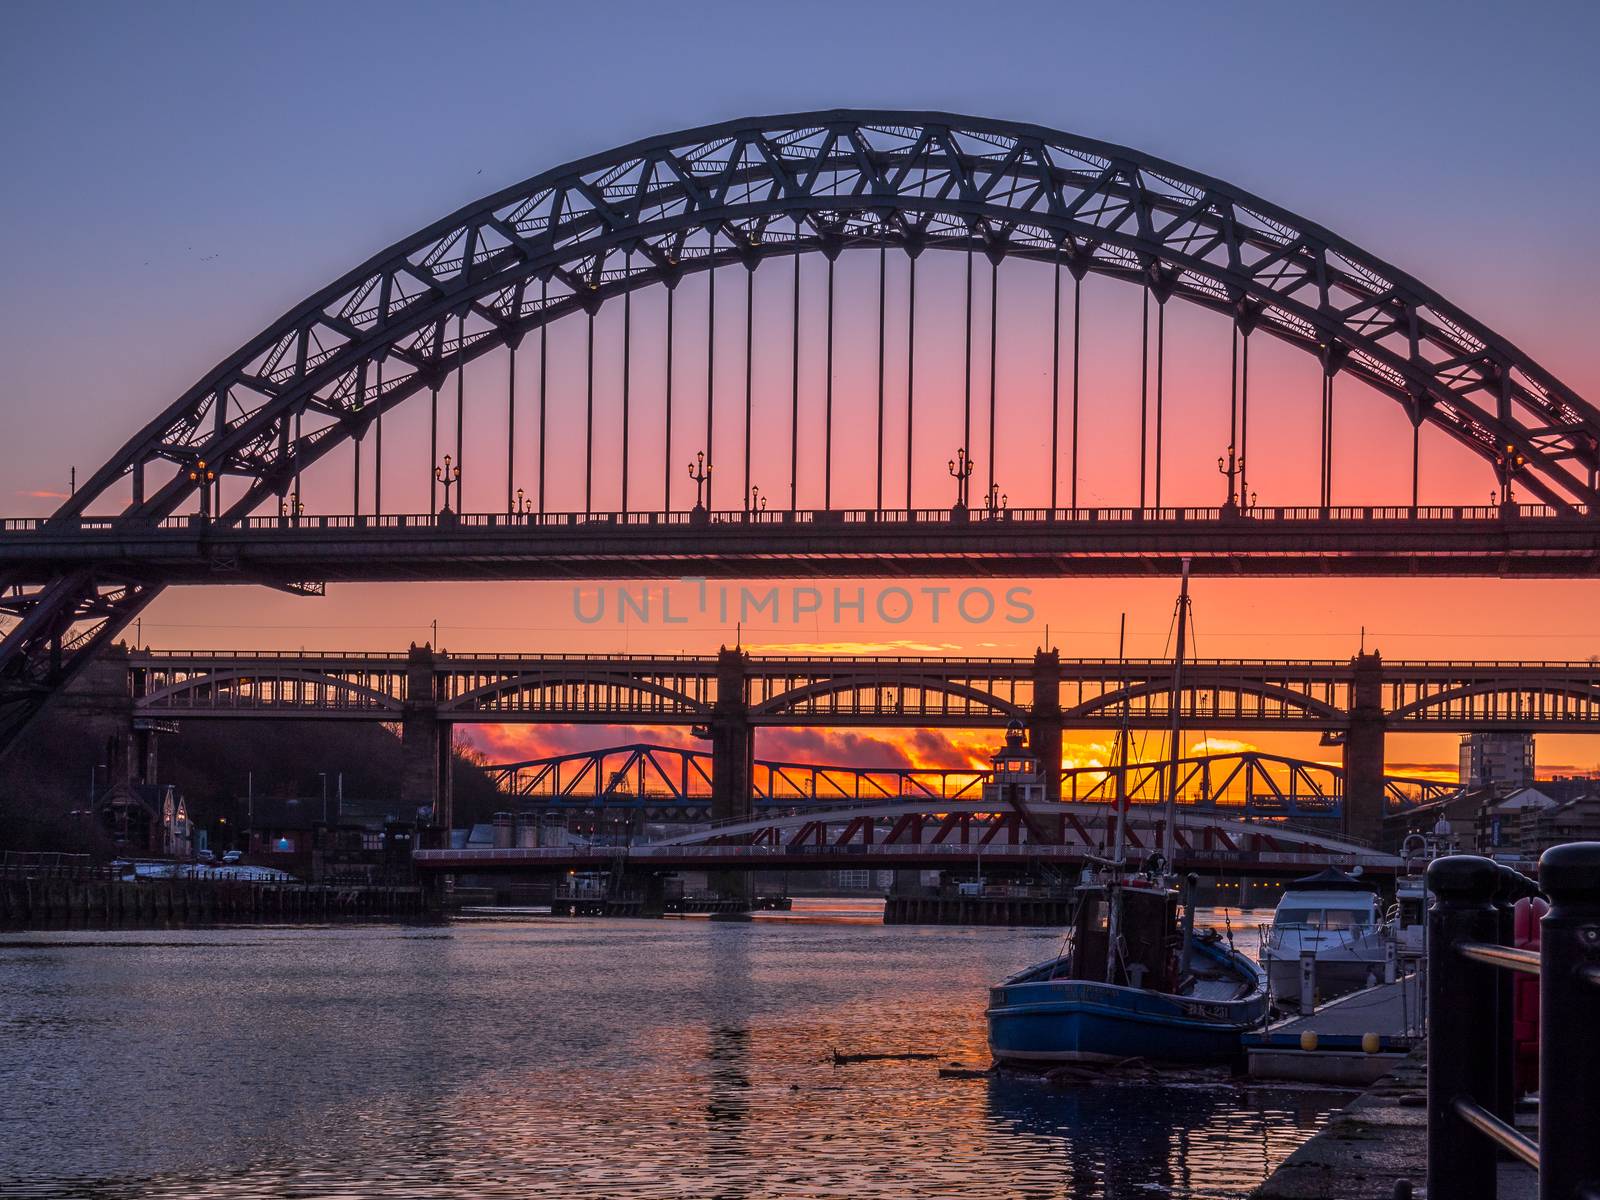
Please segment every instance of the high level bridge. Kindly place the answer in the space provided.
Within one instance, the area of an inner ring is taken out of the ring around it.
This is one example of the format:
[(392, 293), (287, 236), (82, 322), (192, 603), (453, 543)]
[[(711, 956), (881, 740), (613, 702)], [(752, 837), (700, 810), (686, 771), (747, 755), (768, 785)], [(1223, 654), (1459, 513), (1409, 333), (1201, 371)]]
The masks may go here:
[(712, 813), (720, 819), (746, 814), (757, 793), (755, 734), (759, 728), (784, 726), (1001, 728), (1020, 722), (1049, 779), (1062, 779), (1062, 733), (1068, 729), (1114, 729), (1126, 718), (1135, 729), (1168, 730), (1175, 698), (1188, 732), (1311, 730), (1340, 745), (1344, 825), (1355, 836), (1376, 839), (1383, 809), (1385, 733), (1501, 730), (1600, 733), (1600, 663), (1390, 662), (1373, 653), (1346, 660), (1197, 660), (1186, 665), (1182, 688), (1174, 698), (1171, 663), (1158, 660), (1070, 659), (1050, 650), (1029, 658), (766, 656), (728, 649), (711, 656), (456, 655), (416, 646), (403, 655), (119, 650), (103, 659), (80, 692), (122, 706), (127, 719), (146, 728), (169, 720), (293, 718), (394, 722), (403, 731), (405, 799), (447, 814), (451, 729), (461, 723), (542, 723), (688, 727), (708, 739)]
[[(838, 110), (735, 121), (642, 141), (539, 173), (430, 224), (317, 291), (168, 402), (50, 516), (0, 523), (0, 748), (167, 586), (236, 581), (312, 593), (337, 580), (737, 576), (1157, 574), (1191, 558), (1196, 573), (1592, 576), (1600, 566), (1600, 411), (1515, 345), (1414, 278), (1321, 226), (1223, 181), (1128, 148), (1031, 125), (937, 113)], [(1259, 464), (1263, 414), (1279, 429), (1297, 420), (1289, 395), (1251, 386), (1251, 349), (1264, 335), (1308, 357), (1319, 423), (1296, 434), (1318, 459), (1278, 496)], [(1212, 438), (1168, 426), (1182, 395), (1167, 386), (1167, 311), (1182, 300), (1231, 347)], [(1088, 383), (1102, 344), (1082, 336), (1084, 302), (1105, 279), (1139, 289), (1137, 390), (1105, 396)], [(709, 674), (669, 665), (622, 668), (628, 703), (699, 721)], [(1278, 666), (1261, 704), (1313, 725), (1378, 712), (1377, 698), (1337, 712), (1293, 666)], [(842, 716), (827, 689), (804, 694), (761, 675), (740, 719)], [(1432, 447), (1448, 443), (1479, 460), (1482, 479), (1450, 504), (1421, 503)], [(500, 683), (491, 665), (483, 682), (434, 699), (451, 720), (516, 708), (529, 689)], [(1380, 496), (1342, 494), (1340, 462), (1392, 440)], [(973, 716), (1013, 716), (1005, 682), (961, 684), (954, 668), (938, 694), (971, 699)], [(1401, 419), (1399, 436), (1363, 428), (1350, 394), (1374, 393)], [(588, 683), (571, 711), (605, 712)], [(1428, 702), (1413, 712), (1419, 725), (1449, 706)], [(396, 696), (372, 686), (375, 709)]]

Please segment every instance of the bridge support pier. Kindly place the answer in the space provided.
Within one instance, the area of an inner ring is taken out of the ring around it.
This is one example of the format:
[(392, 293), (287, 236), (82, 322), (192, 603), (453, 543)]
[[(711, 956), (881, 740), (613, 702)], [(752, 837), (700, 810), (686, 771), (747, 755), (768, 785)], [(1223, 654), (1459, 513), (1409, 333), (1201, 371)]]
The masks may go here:
[[(754, 752), (754, 731), (749, 719), (746, 679), (748, 660), (743, 650), (723, 648), (718, 652), (717, 689), (710, 729), (712, 757), (712, 821), (719, 822), (749, 819), (753, 814), (752, 795)], [(710, 883), (721, 895), (749, 897), (751, 891), (749, 872), (722, 871), (713, 873)]]
[(1046, 800), (1053, 802), (1061, 800), (1062, 736), (1063, 732), (1060, 699), (1061, 670), (1059, 652), (1053, 649), (1039, 649), (1035, 654), (1033, 672), (1033, 700), (1029, 715), (1027, 734), (1029, 749), (1038, 757), (1045, 782)]
[(1343, 744), (1345, 783), (1342, 817), (1342, 831), (1351, 837), (1376, 844), (1381, 838), (1385, 800), (1384, 781), (1386, 720), (1382, 705), (1383, 674), (1381, 656), (1375, 652), (1357, 655), (1348, 708), (1349, 720)]
[(452, 814), (452, 732), (449, 724), (440, 721), (435, 687), (434, 656), (430, 645), (420, 647), (412, 644), (407, 665), (406, 697), (402, 712), (402, 751), (401, 802), (411, 811), (427, 807), (432, 813), (427, 842), (430, 847), (448, 848)]

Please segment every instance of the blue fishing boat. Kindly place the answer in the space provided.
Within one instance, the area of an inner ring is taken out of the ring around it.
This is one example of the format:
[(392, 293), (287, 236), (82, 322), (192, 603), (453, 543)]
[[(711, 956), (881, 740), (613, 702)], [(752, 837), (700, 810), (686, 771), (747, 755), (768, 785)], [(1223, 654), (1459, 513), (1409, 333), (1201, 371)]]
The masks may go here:
[[(1213, 932), (1193, 929), (1197, 878), (1190, 874), (1181, 903), (1164, 861), (1156, 854), (1144, 872), (1128, 872), (1124, 856), (1128, 807), (1129, 711), (1126, 691), (1115, 759), (1110, 769), (1115, 789), (1113, 813), (1114, 851), (1078, 888), (1065, 952), (992, 986), (986, 1014), (991, 1051), (997, 1063), (1035, 1066), (1075, 1062), (1110, 1062), (1135, 1057), (1186, 1063), (1220, 1063), (1240, 1056), (1242, 1035), (1264, 1023), (1268, 1006), (1267, 977), (1259, 965)], [(1175, 846), (1180, 707), (1173, 704), (1162, 848)], [(1170, 695), (1182, 695), (1189, 598), (1189, 564), (1185, 559), (1175, 619), (1176, 643)]]
[[(1240, 1055), (1242, 1034), (1264, 1024), (1269, 1001), (1265, 974), (1259, 966), (1212, 931), (1193, 931), (1191, 905), (1184, 904), (1183, 933), (1177, 934), (1178, 891), (1154, 881), (1107, 881), (1078, 888), (1076, 917), (1067, 952), (1022, 971), (992, 988), (986, 1015), (991, 1053), (1000, 1064), (1040, 1067), (1075, 1062), (1089, 1063), (1138, 1058), (1187, 1063), (1224, 1063)], [(1115, 944), (1109, 939), (1114, 910), (1120, 919)]]

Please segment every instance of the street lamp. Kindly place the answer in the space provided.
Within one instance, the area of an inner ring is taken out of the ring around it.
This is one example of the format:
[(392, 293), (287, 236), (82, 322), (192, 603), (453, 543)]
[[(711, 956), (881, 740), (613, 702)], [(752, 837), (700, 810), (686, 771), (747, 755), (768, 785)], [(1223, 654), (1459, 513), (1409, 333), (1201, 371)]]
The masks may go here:
[(1508, 443), (1501, 449), (1497, 449), (1495, 461), (1501, 482), (1501, 506), (1503, 510), (1514, 509), (1513, 482), (1514, 473), (1526, 465), (1526, 457), (1518, 451), (1513, 444)]
[(767, 507), (767, 498), (761, 495), (758, 487), (753, 485), (749, 488), (748, 511), (752, 514), (765, 511)]
[(513, 510), (514, 514), (525, 515), (532, 513), (533, 508), (532, 500), (525, 497), (524, 489), (520, 487), (516, 489), (516, 501)]
[(1236, 455), (1235, 447), (1231, 444), (1227, 448), (1226, 456), (1219, 456), (1217, 460), (1217, 469), (1227, 480), (1227, 496), (1224, 508), (1230, 511), (1238, 509), (1239, 499), (1237, 484), (1242, 475), (1246, 461), (1242, 454)]
[(1000, 492), (998, 484), (990, 483), (985, 503), (986, 517), (990, 520), (1000, 519), (1007, 509), (1008, 501), (1008, 494)]
[(206, 517), (209, 513), (212, 485), (216, 479), (215, 471), (210, 469), (204, 459), (199, 459), (188, 472), (187, 477), (190, 482), (198, 485), (201, 515)]
[(444, 484), (444, 502), (441, 512), (450, 512), (450, 488), (460, 480), (460, 465), (452, 466), (452, 455), (446, 454), (443, 459), (443, 464), (434, 468), (434, 478)]
[(974, 463), (968, 456), (965, 448), (959, 448), (956, 458), (947, 462), (948, 473), (957, 480), (957, 496), (954, 507), (963, 511), (967, 508), (969, 480), (974, 468)]
[(298, 490), (289, 491), (287, 498), (280, 500), (280, 516), (298, 518), (304, 511), (304, 505), (300, 500)]
[(687, 464), (690, 477), (696, 482), (697, 487), (696, 510), (703, 512), (705, 507), (704, 502), (705, 490), (714, 468), (706, 464), (705, 460), (706, 456), (704, 451), (698, 451), (694, 462)]

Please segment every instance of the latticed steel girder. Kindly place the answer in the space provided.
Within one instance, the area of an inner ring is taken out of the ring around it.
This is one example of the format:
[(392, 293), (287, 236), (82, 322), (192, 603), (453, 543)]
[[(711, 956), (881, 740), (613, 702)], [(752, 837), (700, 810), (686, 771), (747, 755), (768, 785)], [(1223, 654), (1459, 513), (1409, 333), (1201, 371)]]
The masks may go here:
[[(453, 370), (567, 313), (593, 310), (610, 297), (727, 263), (753, 267), (768, 256), (889, 244), (915, 255), (930, 247), (1020, 256), (1145, 284), (1161, 302), (1177, 295), (1316, 354), (1326, 371), (1351, 373), (1402, 403), (1414, 422), (1436, 425), (1514, 475), (1518, 485), (1556, 507), (1595, 503), (1600, 413), (1520, 350), (1412, 278), (1327, 231), (1240, 189), (1130, 149), (1029, 125), (932, 113), (838, 110), (736, 121), (646, 140), (548, 171), (460, 210), (382, 252), (296, 307), (222, 363), (147, 425), (57, 511), (57, 518), (84, 514), (132, 477), (131, 518), (158, 519), (175, 513), (215, 476), (245, 483), (214, 523), (226, 526), (286, 492), (300, 473), (412, 395), (438, 387)], [(12, 570), (0, 576), (20, 621), (0, 643), (0, 709), (57, 684), (152, 597), (162, 579), (108, 581), (99, 573), (60, 575), (41, 594), (16, 594), (37, 580)]]
[[(196, 491), (188, 468), (201, 459), (211, 471), (252, 481), (220, 518), (238, 518), (288, 488), (295, 475), (412, 394), (440, 384), (455, 368), (562, 316), (651, 283), (673, 285), (687, 272), (817, 249), (830, 256), (855, 246), (968, 249), (1063, 263), (1077, 275), (1092, 272), (1148, 283), (1159, 300), (1177, 296), (1232, 315), (1244, 328), (1268, 331), (1318, 356), (1328, 371), (1349, 372), (1405, 404), (1413, 420), (1437, 425), (1492, 460), (1511, 447), (1524, 458), (1517, 482), (1549, 503), (1593, 502), (1600, 413), (1509, 342), (1407, 275), (1323, 229), (1237, 188), (1133, 150), (1033, 126), (941, 114), (842, 110), (736, 121), (648, 140), (549, 171), (471, 205), (383, 252), (297, 307), (220, 365), (140, 432), (59, 511), (82, 513), (129, 472), (135, 481), (131, 515), (166, 516)], [(171, 476), (147, 493), (143, 473), (161, 460), (174, 465)]]

